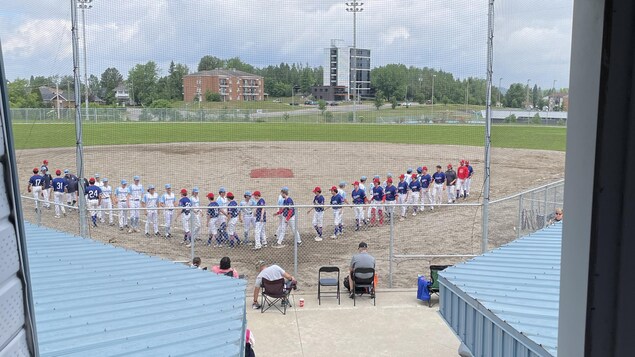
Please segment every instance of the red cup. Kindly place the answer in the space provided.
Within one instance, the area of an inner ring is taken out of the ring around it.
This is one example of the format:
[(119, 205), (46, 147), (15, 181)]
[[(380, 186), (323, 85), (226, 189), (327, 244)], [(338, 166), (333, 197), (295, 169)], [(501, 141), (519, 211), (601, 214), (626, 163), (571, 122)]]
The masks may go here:
[(305, 302), (303, 298), (299, 299), (299, 305), (300, 307), (304, 307), (304, 302)]

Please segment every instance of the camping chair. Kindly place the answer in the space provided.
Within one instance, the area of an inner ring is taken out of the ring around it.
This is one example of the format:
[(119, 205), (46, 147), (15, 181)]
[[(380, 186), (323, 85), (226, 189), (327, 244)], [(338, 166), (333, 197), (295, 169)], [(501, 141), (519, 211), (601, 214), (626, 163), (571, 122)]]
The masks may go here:
[(452, 265), (432, 265), (428, 268), (430, 268), (430, 284), (428, 288), (429, 290), (430, 296), (430, 300), (428, 300), (429, 308), (430, 306), (431, 308), (432, 304), (431, 298), (433, 293), (439, 296), (439, 292), (438, 271), (442, 271), (451, 266)]
[[(331, 266), (319, 267), (318, 278), (318, 297), (319, 305), (321, 305), (321, 295), (334, 294), (333, 296), (337, 297), (338, 305), (340, 304), (340, 269), (337, 267)], [(322, 286), (336, 287), (337, 290), (334, 292), (327, 292), (325, 293), (320, 290)], [(321, 273), (337, 273), (337, 277), (327, 277), (323, 278)]]
[[(375, 268), (355, 268), (353, 274), (354, 285), (354, 289), (353, 296), (354, 306), (356, 306), (356, 295), (354, 292), (359, 288), (365, 288), (369, 289), (370, 296), (373, 300), (373, 305), (376, 305), (375, 290), (374, 282), (375, 274)], [(372, 274), (372, 276), (368, 278), (358, 278), (356, 274)]]
[[(288, 298), (290, 291), (285, 288), (285, 279), (281, 278), (277, 280), (271, 281), (263, 278), (261, 286), (261, 313), (263, 313), (272, 306), (285, 315), (287, 306), (291, 306)], [(282, 306), (280, 308), (276, 304), (280, 301)]]

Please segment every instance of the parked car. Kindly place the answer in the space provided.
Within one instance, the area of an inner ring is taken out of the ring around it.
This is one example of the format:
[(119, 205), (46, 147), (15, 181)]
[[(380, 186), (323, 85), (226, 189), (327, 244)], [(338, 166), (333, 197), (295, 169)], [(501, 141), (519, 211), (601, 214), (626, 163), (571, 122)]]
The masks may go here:
[(308, 100), (303, 103), (306, 105), (317, 105), (317, 102), (316, 101)]
[(280, 103), (282, 102), (278, 99), (274, 99), (273, 102), (274, 103)]
[(334, 101), (333, 101), (328, 104), (331, 106), (338, 106), (339, 104), (338, 102)]

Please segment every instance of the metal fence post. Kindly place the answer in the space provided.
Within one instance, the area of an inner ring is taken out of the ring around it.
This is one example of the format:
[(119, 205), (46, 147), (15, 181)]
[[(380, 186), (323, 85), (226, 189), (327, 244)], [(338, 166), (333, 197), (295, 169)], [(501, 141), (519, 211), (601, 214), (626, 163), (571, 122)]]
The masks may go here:
[(294, 217), (295, 221), (294, 229), (292, 233), (293, 234), (294, 246), (294, 277), (298, 277), (298, 241), (297, 237), (299, 236), (298, 228), (299, 224), (298, 214), (298, 210), (296, 208)]
[(544, 196), (544, 203), (543, 205), (544, 209), (543, 213), (544, 215), (543, 224), (543, 228), (547, 226), (547, 209), (548, 191), (549, 187), (545, 187)]
[(390, 233), (389, 254), (389, 288), (393, 288), (393, 267), (394, 245), (394, 235), (393, 212), (390, 212), (389, 216), (390, 220)]
[(191, 252), (190, 262), (193, 262), (193, 260), (195, 256), (195, 238), (193, 234), (194, 224), (194, 210), (190, 210), (190, 219), (189, 217), (190, 223), (190, 244)]
[(35, 202), (36, 220), (37, 226), (40, 226), (41, 224), (41, 218), (42, 206), (38, 196)]
[(522, 228), (523, 220), (522, 214), (523, 212), (523, 196), (522, 193), (519, 197), (518, 219), (518, 226), (516, 231), (517, 233), (517, 239), (518, 237), (519, 239)]

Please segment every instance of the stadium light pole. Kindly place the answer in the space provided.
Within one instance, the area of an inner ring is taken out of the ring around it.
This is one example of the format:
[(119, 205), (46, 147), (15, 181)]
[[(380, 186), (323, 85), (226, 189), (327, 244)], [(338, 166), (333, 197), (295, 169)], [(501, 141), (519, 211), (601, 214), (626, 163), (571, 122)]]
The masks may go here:
[(529, 84), (531, 80), (532, 79), (528, 79), (527, 81), (526, 90), (526, 107), (528, 111), (529, 109)]
[(431, 116), (433, 120), (434, 115), (434, 80), (436, 76), (436, 74), (433, 74), (432, 77), (432, 85), (431, 98), (432, 112)]
[(92, 8), (92, 0), (77, 0), (77, 8), (81, 9), (82, 19), (82, 31), (83, 51), (84, 73), (85, 91), (84, 89), (85, 105), (86, 119), (88, 119), (88, 106), (89, 86), (88, 82), (87, 61), (86, 33), (85, 10)]
[(352, 57), (349, 53), (349, 66), (350, 64), (350, 59), (353, 58), (353, 64), (352, 68), (349, 68), (349, 78), (351, 71), (354, 76), (354, 80), (349, 79), (349, 88), (352, 84), (354, 85), (353, 96), (353, 122), (356, 122), (356, 104), (359, 93), (357, 86), (356, 76), (357, 76), (356, 64), (357, 60), (356, 32), (356, 19), (357, 13), (363, 11), (363, 3), (353, 0), (353, 1), (345, 3), (347, 7), (345, 11), (353, 13), (353, 53)]
[(485, 163), (484, 173), (483, 196), (482, 219), (482, 231), (481, 252), (485, 254), (488, 250), (488, 236), (489, 228), (488, 224), (489, 214), (490, 192), (491, 142), (491, 95), (493, 71), (493, 58), (494, 18), (494, 0), (488, 0), (488, 29), (487, 48), (486, 105), (485, 140), (485, 145), (484, 159)]

